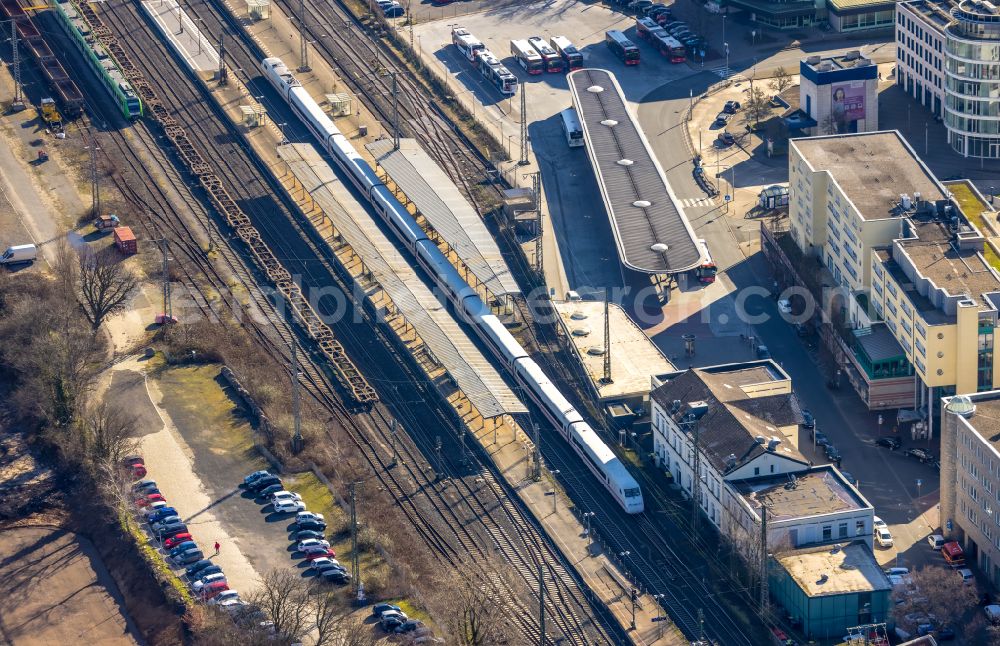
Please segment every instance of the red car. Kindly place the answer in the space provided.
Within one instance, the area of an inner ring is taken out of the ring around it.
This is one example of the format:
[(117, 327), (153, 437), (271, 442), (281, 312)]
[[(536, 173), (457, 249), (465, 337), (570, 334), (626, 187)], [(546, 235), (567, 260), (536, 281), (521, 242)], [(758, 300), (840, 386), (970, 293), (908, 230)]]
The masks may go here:
[(132, 471), (132, 476), (138, 479), (145, 477), (147, 473), (144, 463), (144, 459), (140, 456), (129, 456), (123, 459), (123, 465)]
[(183, 532), (166, 539), (163, 544), (165, 548), (169, 550), (183, 542), (193, 540), (193, 538), (191, 534), (187, 532)]
[(156, 493), (158, 494), (150, 494), (144, 498), (136, 500), (136, 505), (139, 507), (145, 507), (155, 502), (166, 502), (165, 498), (162, 494)]
[(324, 550), (319, 550), (312, 552), (306, 553), (306, 559), (311, 562), (319, 558), (330, 558), (332, 559), (336, 557), (335, 551), (331, 549)]
[(200, 597), (203, 600), (207, 600), (212, 598), (224, 591), (229, 590), (228, 584), (224, 581), (217, 581), (204, 586), (201, 590)]

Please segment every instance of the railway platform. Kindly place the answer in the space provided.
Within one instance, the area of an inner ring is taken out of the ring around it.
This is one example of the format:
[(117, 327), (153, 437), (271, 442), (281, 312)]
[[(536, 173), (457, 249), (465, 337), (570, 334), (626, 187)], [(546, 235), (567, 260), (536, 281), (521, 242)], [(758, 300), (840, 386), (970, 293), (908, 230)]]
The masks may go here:
[(185, 61), (188, 67), (200, 74), (208, 74), (209, 79), (219, 68), (219, 56), (217, 50), (218, 44), (212, 42), (210, 38), (204, 34), (193, 19), (181, 8), (176, 0), (144, 0), (141, 4), (143, 9), (163, 36)]

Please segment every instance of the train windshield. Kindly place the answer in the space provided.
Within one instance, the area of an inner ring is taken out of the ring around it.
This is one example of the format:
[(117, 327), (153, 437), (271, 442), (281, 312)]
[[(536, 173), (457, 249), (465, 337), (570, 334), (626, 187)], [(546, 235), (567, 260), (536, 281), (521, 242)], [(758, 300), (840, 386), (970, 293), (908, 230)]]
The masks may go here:
[(640, 488), (628, 488), (624, 490), (624, 494), (626, 498), (632, 498), (640, 496), (641, 494)]

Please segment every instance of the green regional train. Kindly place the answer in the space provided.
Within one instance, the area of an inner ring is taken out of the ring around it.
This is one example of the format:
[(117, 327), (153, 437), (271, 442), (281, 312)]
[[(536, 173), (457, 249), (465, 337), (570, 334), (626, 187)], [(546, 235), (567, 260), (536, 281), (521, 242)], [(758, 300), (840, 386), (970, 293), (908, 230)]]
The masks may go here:
[(143, 107), (139, 97), (125, 77), (117, 63), (93, 34), (90, 26), (75, 4), (68, 0), (55, 0), (54, 4), (61, 23), (77, 45), (90, 65), (118, 106), (120, 111), (126, 118), (133, 119), (141, 116)]

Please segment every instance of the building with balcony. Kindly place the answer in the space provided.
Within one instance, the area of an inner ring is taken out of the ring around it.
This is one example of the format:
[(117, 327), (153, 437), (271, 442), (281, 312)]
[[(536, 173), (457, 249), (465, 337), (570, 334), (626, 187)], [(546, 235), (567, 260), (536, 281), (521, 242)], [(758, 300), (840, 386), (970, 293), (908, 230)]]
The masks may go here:
[(911, 96), (943, 120), (948, 132), (948, 142), (954, 150), (963, 156), (1000, 159), (1000, 9), (993, 3), (982, 0), (912, 0), (898, 4), (896, 23), (896, 82)]
[(966, 564), (978, 568), (994, 589), (1000, 588), (1000, 391), (990, 391), (946, 398), (942, 400), (941, 427), (941, 471), (939, 521), (942, 532), (947, 538), (959, 541), (965, 552)]

